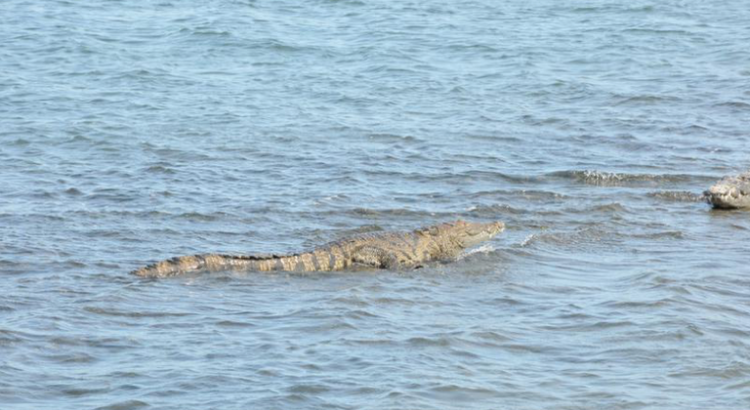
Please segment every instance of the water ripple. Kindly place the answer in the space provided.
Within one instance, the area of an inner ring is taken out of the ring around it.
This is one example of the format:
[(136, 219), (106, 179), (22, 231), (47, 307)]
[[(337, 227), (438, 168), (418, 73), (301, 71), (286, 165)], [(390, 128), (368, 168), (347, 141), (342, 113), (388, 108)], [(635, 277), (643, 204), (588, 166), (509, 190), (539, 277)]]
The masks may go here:
[[(746, 211), (710, 211), (700, 193), (721, 177), (746, 170), (750, 156), (747, 127), (750, 98), (747, 44), (748, 7), (742, 2), (586, 2), (493, 1), (367, 2), (358, 0), (161, 2), (91, 2), (6, 0), (0, 27), (0, 278), (0, 401), (4, 408), (135, 408), (542, 409), (573, 408), (746, 409), (749, 373), (747, 247), (750, 224)], [(296, 251), (358, 233), (410, 229), (458, 218), (505, 221), (505, 233), (453, 261), (410, 271), (315, 274), (243, 274), (189, 275), (162, 281), (135, 279), (126, 272), (152, 260), (196, 252), (258, 253)]]

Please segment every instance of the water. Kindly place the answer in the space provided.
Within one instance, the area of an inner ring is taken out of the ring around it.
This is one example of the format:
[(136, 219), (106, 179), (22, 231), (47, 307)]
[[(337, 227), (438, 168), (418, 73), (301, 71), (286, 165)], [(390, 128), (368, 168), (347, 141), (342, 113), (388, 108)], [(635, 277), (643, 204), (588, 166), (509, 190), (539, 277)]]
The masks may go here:
[[(750, 213), (710, 211), (699, 194), (719, 177), (750, 168), (750, 5), (745, 1), (401, 1), (318, 0), (314, 1), (93, 2), (5, 0), (0, 11), (0, 409), (465, 409), (745, 409), (750, 407), (750, 292), (749, 265)], [(149, 281), (127, 275), (130, 270), (166, 257), (203, 252), (292, 252), (359, 232), (409, 229), (455, 219), (504, 220), (507, 232), (455, 263), (415, 271), (300, 275), (232, 273)]]

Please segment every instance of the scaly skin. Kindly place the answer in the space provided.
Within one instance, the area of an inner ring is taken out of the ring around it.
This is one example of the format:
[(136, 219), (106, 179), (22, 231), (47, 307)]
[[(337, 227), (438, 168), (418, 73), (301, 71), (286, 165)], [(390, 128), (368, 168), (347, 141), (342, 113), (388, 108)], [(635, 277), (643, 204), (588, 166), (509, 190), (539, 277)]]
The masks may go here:
[(352, 237), (333, 242), (304, 253), (284, 255), (262, 255), (250, 256), (215, 254), (205, 254), (177, 257), (150, 265), (132, 272), (133, 274), (144, 277), (167, 277), (193, 272), (238, 271), (274, 271), (307, 272), (338, 271), (357, 268), (374, 269), (397, 269), (418, 267), (427, 262), (439, 260), (454, 260), (463, 250), (490, 239), (504, 230), (503, 222), (479, 223), (460, 221), (451, 222), (408, 232), (374, 233)]
[(726, 177), (709, 188), (704, 194), (707, 200), (715, 209), (725, 209), (750, 208), (750, 170), (744, 173), (734, 176), (730, 176)]

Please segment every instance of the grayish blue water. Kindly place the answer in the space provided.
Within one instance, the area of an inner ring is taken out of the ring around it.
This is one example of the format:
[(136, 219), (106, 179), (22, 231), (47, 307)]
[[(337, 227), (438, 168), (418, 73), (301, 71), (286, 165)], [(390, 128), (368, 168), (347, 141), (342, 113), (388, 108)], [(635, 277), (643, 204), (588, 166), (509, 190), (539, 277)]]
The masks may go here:
[[(121, 1), (5, 0), (0, 4), (0, 409), (746, 409), (750, 407), (750, 212), (711, 212), (699, 194), (719, 177), (750, 168), (750, 5), (749, 1), (481, 0), (388, 1), (322, 0), (164, 2)], [(203, 252), (261, 253), (295, 251), (363, 231), (409, 229), (455, 219), (506, 221), (507, 232), (456, 263), (414, 271), (300, 275), (226, 273), (146, 282), (127, 272), (164, 257)]]

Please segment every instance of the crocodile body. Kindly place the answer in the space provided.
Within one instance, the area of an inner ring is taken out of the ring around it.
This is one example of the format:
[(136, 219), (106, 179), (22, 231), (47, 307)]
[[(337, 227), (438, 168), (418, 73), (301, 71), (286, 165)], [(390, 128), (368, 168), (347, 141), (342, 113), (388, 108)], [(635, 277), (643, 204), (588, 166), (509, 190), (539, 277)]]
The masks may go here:
[(334, 271), (362, 268), (367, 269), (394, 269), (418, 267), (427, 262), (439, 260), (454, 260), (463, 250), (492, 238), (504, 230), (503, 222), (480, 223), (458, 221), (420, 229), (410, 232), (371, 233), (352, 237), (333, 242), (303, 253), (283, 255), (243, 255), (205, 254), (177, 257), (153, 264), (131, 272), (141, 277), (166, 277), (195, 272), (236, 271), (263, 271), (315, 272)]
[(750, 171), (738, 175), (726, 177), (709, 188), (704, 194), (707, 200), (716, 209), (725, 209), (750, 208)]

